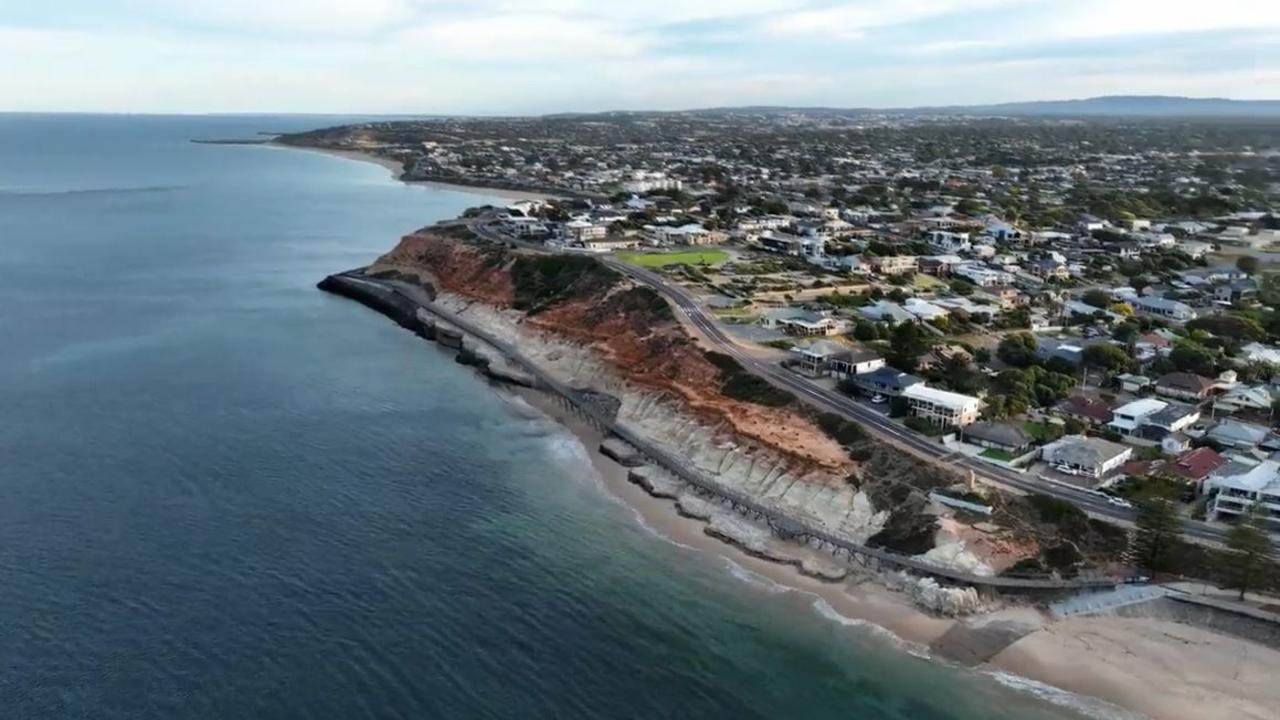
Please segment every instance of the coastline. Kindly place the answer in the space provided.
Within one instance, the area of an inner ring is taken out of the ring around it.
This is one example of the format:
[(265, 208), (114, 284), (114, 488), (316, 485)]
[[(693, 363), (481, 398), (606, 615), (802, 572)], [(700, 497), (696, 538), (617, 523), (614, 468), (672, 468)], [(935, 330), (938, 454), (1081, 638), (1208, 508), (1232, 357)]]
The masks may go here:
[[(891, 642), (914, 657), (963, 669), (969, 664), (949, 655), (957, 649), (964, 653), (967, 641), (980, 645), (983, 639), (971, 637), (949, 651), (939, 644), (952, 631), (1015, 624), (1037, 626), (1023, 637), (1008, 644), (984, 662), (967, 667), (1006, 686), (1094, 717), (1145, 717), (1175, 720), (1267, 720), (1267, 710), (1280, 700), (1280, 690), (1272, 690), (1268, 668), (1280, 660), (1280, 652), (1183, 624), (1151, 619), (1099, 615), (1053, 620), (1035, 608), (1014, 606), (962, 619), (943, 618), (928, 614), (872, 576), (856, 576), (834, 584), (803, 574), (796, 567), (756, 557), (705, 532), (706, 522), (680, 515), (673, 501), (655, 497), (628, 479), (628, 469), (599, 450), (605, 435), (537, 389), (497, 385), (571, 433), (582, 444), (607, 493), (631, 510), (645, 527), (665, 541), (720, 558), (748, 574), (741, 579), (758, 591), (798, 593), (812, 598), (814, 611), (841, 625), (856, 625)], [(1238, 698), (1222, 691), (1222, 682), (1230, 677), (1247, 686)], [(1190, 651), (1200, 656), (1193, 659), (1185, 656)]]
[(350, 160), (378, 165), (391, 173), (393, 179), (408, 185), (439, 189), (489, 197), (495, 197), (510, 201), (519, 201), (523, 200), (542, 201), (557, 198), (555, 194), (517, 190), (481, 185), (467, 185), (434, 181), (414, 180), (407, 180), (402, 177), (404, 170), (400, 163), (368, 152), (335, 149), (283, 144), (273, 141), (257, 143), (268, 147), (307, 151)]

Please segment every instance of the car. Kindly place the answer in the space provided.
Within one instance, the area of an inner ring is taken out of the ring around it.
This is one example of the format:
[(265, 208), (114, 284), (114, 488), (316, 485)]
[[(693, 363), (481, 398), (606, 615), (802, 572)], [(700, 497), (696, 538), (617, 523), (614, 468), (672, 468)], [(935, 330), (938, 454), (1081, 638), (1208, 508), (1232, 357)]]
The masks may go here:
[(1123, 498), (1109, 495), (1105, 500), (1111, 505), (1132, 510), (1133, 506), (1131, 502)]
[(874, 404), (882, 404), (886, 402), (886, 398), (881, 394), (877, 393), (870, 398), (870, 402)]
[(1051, 466), (1053, 470), (1062, 474), (1075, 476), (1080, 474), (1078, 470), (1069, 466), (1059, 464)]

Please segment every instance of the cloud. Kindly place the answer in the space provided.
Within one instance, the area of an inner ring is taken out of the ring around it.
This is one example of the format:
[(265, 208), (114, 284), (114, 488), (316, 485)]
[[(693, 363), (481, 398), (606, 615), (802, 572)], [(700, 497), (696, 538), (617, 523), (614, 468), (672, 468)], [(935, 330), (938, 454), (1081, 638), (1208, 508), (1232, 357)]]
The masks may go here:
[(550, 60), (573, 60), (590, 61), (603, 58), (636, 57), (653, 47), (655, 41), (647, 33), (632, 31), (612, 22), (546, 14), (524, 14), (448, 18), (396, 33), (393, 40), (404, 52), (422, 56), (492, 63), (501, 62), (540, 62)]
[(825, 37), (843, 39), (861, 38), (870, 30), (895, 26), (964, 13), (984, 11), (1026, 0), (899, 0), (889, 4), (870, 0), (861, 0), (819, 8), (771, 16), (757, 25), (757, 31), (767, 35)]

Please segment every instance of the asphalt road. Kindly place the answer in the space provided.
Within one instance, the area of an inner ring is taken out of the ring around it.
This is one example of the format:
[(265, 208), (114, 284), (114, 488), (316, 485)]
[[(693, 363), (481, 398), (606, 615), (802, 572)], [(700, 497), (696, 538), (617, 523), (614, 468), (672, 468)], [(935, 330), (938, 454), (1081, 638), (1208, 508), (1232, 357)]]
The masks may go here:
[[(611, 257), (600, 257), (606, 265), (630, 278), (653, 288), (674, 302), (677, 307), (717, 350), (734, 358), (746, 369), (780, 388), (790, 391), (803, 401), (824, 411), (832, 412), (860, 423), (874, 434), (892, 440), (942, 464), (971, 471), (982, 481), (1006, 488), (1031, 493), (1039, 493), (1068, 501), (1095, 517), (1131, 523), (1135, 516), (1134, 510), (1113, 505), (1095, 493), (1002, 469), (973, 459), (918, 434), (843, 394), (831, 391), (806, 380), (774, 364), (761, 361), (744, 351), (723, 330), (718, 320), (704, 311), (693, 296), (657, 273), (621, 262)], [(1222, 544), (1226, 541), (1227, 530), (1204, 522), (1186, 520), (1183, 527), (1184, 537), (1190, 540)], [(545, 252), (546, 248), (540, 245), (516, 241), (492, 229), (484, 217), (470, 226), (478, 235), (492, 241), (512, 243)]]

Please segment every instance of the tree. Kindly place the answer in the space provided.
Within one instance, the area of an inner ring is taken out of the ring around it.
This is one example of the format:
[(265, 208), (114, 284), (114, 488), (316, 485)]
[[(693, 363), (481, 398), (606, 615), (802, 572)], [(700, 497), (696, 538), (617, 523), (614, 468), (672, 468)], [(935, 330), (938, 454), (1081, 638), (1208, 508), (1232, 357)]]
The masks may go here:
[(1072, 435), (1078, 435), (1082, 434), (1086, 431), (1087, 427), (1085, 423), (1077, 418), (1073, 417), (1068, 417), (1064, 419), (1063, 429), (1065, 434)]
[(1236, 264), (1237, 269), (1249, 276), (1257, 275), (1261, 268), (1261, 262), (1257, 257), (1249, 255), (1242, 255), (1237, 259)]
[(879, 332), (875, 324), (865, 320), (859, 320), (855, 325), (853, 335), (857, 340), (865, 342), (873, 341), (879, 338)]
[(1112, 298), (1110, 293), (1100, 288), (1095, 288), (1086, 291), (1081, 298), (1084, 303), (1096, 308), (1106, 308), (1112, 303)]
[(924, 337), (923, 331), (914, 323), (902, 323), (895, 327), (890, 338), (890, 351), (887, 359), (890, 365), (906, 372), (912, 372), (916, 369), (919, 356), (928, 349), (928, 339)]
[(1082, 355), (1084, 362), (1089, 366), (1112, 372), (1120, 371), (1128, 367), (1131, 361), (1128, 353), (1120, 347), (1106, 343), (1097, 343), (1084, 348)]
[(1159, 496), (1153, 496), (1138, 501), (1138, 512), (1130, 546), (1133, 562), (1152, 573), (1160, 572), (1169, 568), (1172, 555), (1180, 542), (1180, 522), (1173, 502), (1167, 498)]
[(1230, 564), (1234, 580), (1239, 590), (1239, 599), (1244, 600), (1246, 592), (1271, 561), (1273, 550), (1267, 531), (1262, 527), (1262, 521), (1257, 504), (1249, 514), (1228, 533), (1227, 547), (1231, 551)]
[(1034, 360), (1034, 354), (1038, 346), (1038, 342), (1034, 336), (1028, 333), (1014, 333), (1003, 338), (997, 348), (997, 356), (1006, 364), (1016, 367), (1028, 367)]
[(1189, 341), (1177, 342), (1170, 355), (1169, 359), (1178, 370), (1208, 376), (1213, 375), (1216, 368), (1215, 356), (1210, 350), (1197, 343)]

